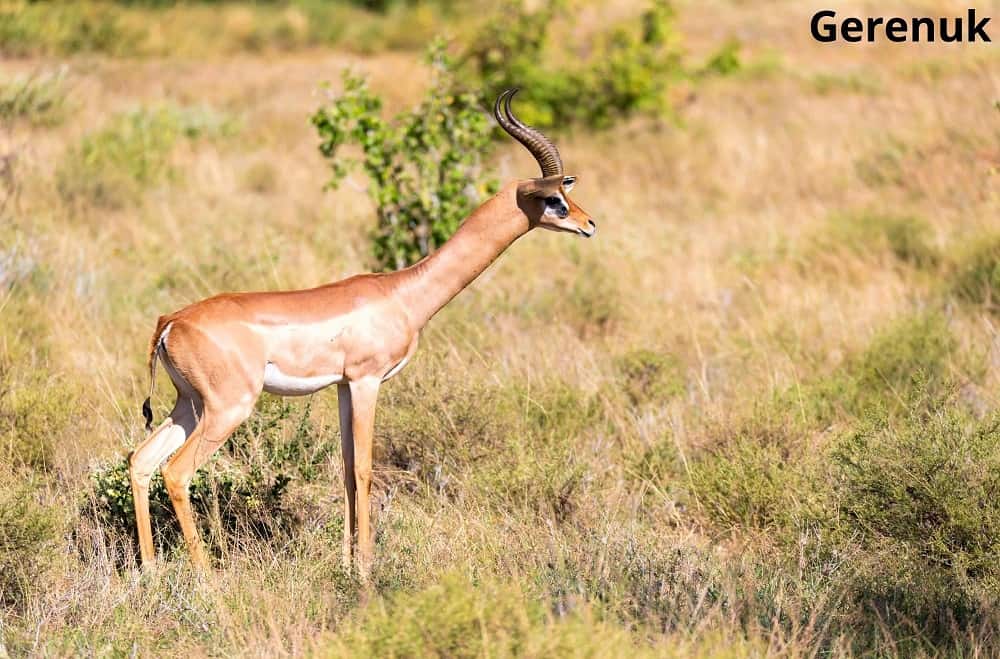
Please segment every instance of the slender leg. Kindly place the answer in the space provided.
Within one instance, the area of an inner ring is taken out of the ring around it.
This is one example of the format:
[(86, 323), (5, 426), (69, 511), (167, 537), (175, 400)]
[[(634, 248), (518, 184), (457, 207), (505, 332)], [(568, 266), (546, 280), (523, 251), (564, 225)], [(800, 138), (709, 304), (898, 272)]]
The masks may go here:
[(194, 415), (193, 400), (179, 396), (171, 413), (160, 426), (135, 448), (129, 458), (129, 469), (142, 562), (144, 567), (151, 567), (155, 562), (155, 554), (149, 510), (149, 485), (153, 472), (176, 450), (182, 445), (194, 427)]
[(370, 572), (372, 562), (374, 545), (370, 521), (370, 497), (372, 477), (372, 461), (375, 408), (380, 382), (379, 378), (368, 378), (350, 383), (352, 415), (352, 427), (354, 440), (355, 460), (354, 470), (356, 479), (357, 495), (358, 561), (359, 573), (363, 581), (367, 582)]
[(356, 490), (353, 431), (352, 424), (351, 390), (349, 384), (338, 384), (338, 395), (345, 492), (344, 502), (343, 541), (343, 566), (349, 570), (351, 565), (353, 538), (356, 530)]
[(195, 473), (224, 442), (240, 423), (246, 420), (253, 408), (253, 404), (224, 407), (206, 404), (200, 423), (178, 452), (162, 468), (163, 477), (194, 564), (200, 568), (206, 568), (208, 564), (198, 534), (190, 501), (188, 487)]

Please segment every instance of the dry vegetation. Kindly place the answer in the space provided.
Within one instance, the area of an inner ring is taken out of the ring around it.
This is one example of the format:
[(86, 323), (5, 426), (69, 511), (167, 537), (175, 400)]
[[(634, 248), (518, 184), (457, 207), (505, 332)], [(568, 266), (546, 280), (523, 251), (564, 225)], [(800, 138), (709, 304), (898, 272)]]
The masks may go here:
[[(704, 61), (729, 37), (740, 39), (742, 67), (728, 75), (681, 80), (669, 90), (676, 121), (631, 120), (604, 132), (569, 131), (558, 138), (568, 169), (580, 179), (573, 197), (599, 220), (599, 236), (586, 242), (544, 232), (521, 241), (431, 323), (415, 361), (384, 389), (377, 424), (377, 558), (374, 596), (363, 603), (355, 579), (340, 569), (340, 472), (335, 394), (284, 403), (265, 396), (259, 411), (194, 486), (217, 568), (209, 575), (192, 574), (161, 493), (154, 521), (167, 560), (156, 574), (138, 570), (120, 459), (143, 435), (139, 406), (147, 388), (144, 352), (157, 315), (218, 291), (308, 287), (366, 269), (373, 211), (360, 179), (331, 193), (309, 117), (322, 100), (316, 87), (350, 65), (364, 71), (394, 111), (406, 106), (427, 81), (417, 53), (310, 37), (307, 24), (286, 11), (287, 41), (243, 34), (283, 9), (225, 7), (225, 30), (204, 30), (210, 7), (121, 10), (125, 25), (160, 10), (167, 18), (137, 46), (66, 57), (58, 40), (0, 63), (0, 628), (0, 654), (113, 655), (623, 656), (993, 655), (1000, 651), (1000, 370), (1000, 62), (996, 48), (928, 45), (823, 46), (809, 41), (807, 6), (718, 1), (679, 5), (679, 26), (690, 62)], [(520, 149), (504, 144), (491, 158), (501, 180), (532, 175), (536, 166)], [(880, 6), (879, 12), (950, 15), (954, 2)], [(581, 1), (580, 30), (606, 21), (611, 10)], [(5, 6), (8, 44), (11, 14), (43, 11), (48, 3)], [(160, 418), (172, 400), (162, 374), (154, 401)], [(375, 26), (406, 21), (351, 9)], [(167, 54), (176, 31), (184, 56)], [(431, 33), (443, 14), (426, 11)]]

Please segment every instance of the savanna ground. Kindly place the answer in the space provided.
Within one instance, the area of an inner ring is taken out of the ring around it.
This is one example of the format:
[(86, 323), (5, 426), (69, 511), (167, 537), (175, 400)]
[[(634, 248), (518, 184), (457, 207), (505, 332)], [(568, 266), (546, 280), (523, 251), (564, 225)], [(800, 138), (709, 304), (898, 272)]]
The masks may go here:
[[(995, 655), (1000, 650), (1000, 186), (1000, 59), (995, 45), (820, 45), (809, 38), (810, 3), (714, 2), (677, 6), (686, 63), (703, 62), (729, 38), (739, 39), (741, 65), (723, 75), (680, 78), (668, 88), (669, 118), (630, 118), (602, 131), (555, 131), (568, 172), (580, 176), (573, 196), (600, 224), (590, 242), (544, 232), (526, 237), (430, 323), (414, 363), (383, 388), (376, 429), (376, 559), (372, 597), (340, 566), (341, 482), (336, 396), (331, 391), (296, 401), (263, 397), (257, 412), (193, 485), (215, 570), (192, 572), (162, 490), (154, 493), (154, 524), (163, 561), (154, 573), (138, 569), (123, 456), (145, 435), (138, 407), (147, 392), (146, 347), (157, 316), (222, 290), (306, 288), (367, 269), (373, 208), (360, 176), (333, 192), (309, 117), (327, 99), (319, 83), (338, 85), (344, 66), (365, 73), (392, 112), (411, 106), (428, 81), (419, 50), (439, 31), (466, 39), (489, 8), (395, 7), (381, 13), (335, 5), (321, 35), (309, 13), (280, 5), (84, 6), (79, 10), (120, 17), (119, 31), (81, 30), (67, 4), (9, 4), (2, 6), (0, 312), (0, 654), (89, 655), (660, 656)], [(640, 11), (640, 4), (609, 7), (581, 0), (567, 42)], [(501, 180), (536, 175), (535, 162), (508, 139), (485, 160)], [(880, 15), (955, 15), (965, 10), (959, 2), (881, 5)], [(153, 401), (157, 419), (169, 409), (173, 391), (161, 371)], [(867, 15), (862, 3), (836, 3), (843, 14)], [(1000, 20), (997, 2), (976, 4)]]

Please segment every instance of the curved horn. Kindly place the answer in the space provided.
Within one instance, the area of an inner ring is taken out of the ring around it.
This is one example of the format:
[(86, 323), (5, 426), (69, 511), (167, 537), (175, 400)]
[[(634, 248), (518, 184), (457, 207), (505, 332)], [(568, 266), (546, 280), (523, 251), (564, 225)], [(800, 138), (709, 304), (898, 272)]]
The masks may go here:
[(562, 174), (563, 170), (561, 158), (555, 145), (539, 131), (522, 123), (513, 113), (511, 109), (511, 100), (518, 91), (518, 87), (504, 91), (497, 99), (494, 108), (494, 116), (501, 127), (529, 150), (541, 167), (543, 177)]

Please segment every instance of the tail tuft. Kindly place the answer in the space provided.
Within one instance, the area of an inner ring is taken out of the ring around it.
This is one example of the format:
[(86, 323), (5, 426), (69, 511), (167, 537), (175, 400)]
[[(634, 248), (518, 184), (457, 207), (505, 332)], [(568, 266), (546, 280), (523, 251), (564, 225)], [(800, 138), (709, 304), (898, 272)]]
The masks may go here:
[(148, 396), (142, 404), (142, 413), (144, 418), (146, 422), (146, 431), (152, 431), (153, 416), (151, 408), (150, 398)]

